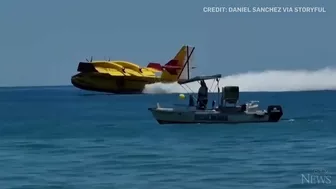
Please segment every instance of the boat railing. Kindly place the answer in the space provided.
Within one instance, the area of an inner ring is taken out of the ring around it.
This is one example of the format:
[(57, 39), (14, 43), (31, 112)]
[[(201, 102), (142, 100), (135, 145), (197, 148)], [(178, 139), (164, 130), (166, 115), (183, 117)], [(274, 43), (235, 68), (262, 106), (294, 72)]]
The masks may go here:
[(260, 101), (253, 100), (246, 103), (246, 111), (248, 112), (252, 112), (258, 110), (259, 105), (258, 102)]
[(252, 104), (258, 104), (260, 102), (257, 100), (251, 100), (247, 103)]

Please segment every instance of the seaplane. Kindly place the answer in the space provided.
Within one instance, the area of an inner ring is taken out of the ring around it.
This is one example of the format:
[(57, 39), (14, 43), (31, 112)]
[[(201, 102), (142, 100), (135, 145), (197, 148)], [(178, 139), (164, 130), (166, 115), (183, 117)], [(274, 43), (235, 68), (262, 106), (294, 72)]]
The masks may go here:
[[(72, 85), (80, 89), (85, 90), (121, 94), (137, 94), (142, 93), (146, 84), (163, 83), (171, 83), (187, 79), (188, 76), (183, 76), (182, 71), (190, 60), (194, 51), (195, 47), (183, 45), (174, 58), (164, 65), (160, 63), (151, 62), (145, 67), (140, 67), (139, 65), (126, 61), (114, 60), (116, 61), (107, 60), (95, 61), (94, 62), (92, 56), (90, 60), (86, 59), (86, 62), (79, 62), (77, 70), (79, 73), (71, 77), (71, 81)], [(190, 70), (196, 67), (188, 67), (188, 74)]]
[[(251, 101), (238, 105), (239, 97), (239, 86), (228, 86), (222, 87), (222, 91), (220, 91), (219, 82), (222, 74), (215, 74), (217, 75), (203, 76), (198, 76), (182, 81), (177, 82), (185, 89), (182, 85), (194, 82), (199, 82), (213, 79), (213, 80), (217, 82), (217, 99), (220, 103), (216, 107), (216, 101), (211, 102), (213, 107), (209, 108), (202, 106), (198, 103), (194, 103), (196, 99), (191, 93), (189, 96), (189, 103), (184, 106), (166, 107), (162, 107), (159, 103), (154, 107), (148, 108), (148, 109), (159, 124), (196, 124), (194, 123), (203, 124), (223, 124), (246, 123), (273, 122), (278, 122), (283, 115), (283, 111), (281, 105), (269, 105), (266, 110), (260, 109), (259, 106), (258, 101)], [(179, 95), (184, 98), (184, 93)]]

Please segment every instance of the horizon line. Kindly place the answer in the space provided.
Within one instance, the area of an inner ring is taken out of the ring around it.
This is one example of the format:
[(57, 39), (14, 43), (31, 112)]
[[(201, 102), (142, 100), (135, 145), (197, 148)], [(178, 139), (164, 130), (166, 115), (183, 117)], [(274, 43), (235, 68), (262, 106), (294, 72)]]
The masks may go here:
[(0, 90), (2, 88), (36, 88), (51, 87), (64, 87), (73, 86), (70, 84), (66, 84), (68, 85), (63, 84), (65, 85), (25, 85), (9, 86), (0, 86)]
[[(62, 85), (32, 85), (12, 86), (0, 86), (0, 90), (3, 89), (20, 88), (45, 88), (56, 87), (54, 88), (63, 87), (73, 87), (74, 89), (78, 89), (77, 88), (70, 84), (66, 84)], [(239, 92), (246, 93), (259, 93), (257, 92), (266, 93), (276, 93), (293, 92), (311, 92), (328, 91), (336, 91), (336, 89), (321, 89), (319, 90), (309, 90), (291, 91), (241, 91)], [(163, 94), (182, 94), (180, 93), (160, 93)], [(156, 93), (144, 93), (142, 94), (147, 94), (152, 95)], [(96, 91), (88, 91), (89, 92), (98, 92)], [(218, 93), (216, 92), (210, 92), (213, 93)], [(81, 90), (83, 91), (87, 91), (87, 90)], [(189, 92), (184, 92), (187, 93)], [(113, 94), (112, 92), (111, 94)]]

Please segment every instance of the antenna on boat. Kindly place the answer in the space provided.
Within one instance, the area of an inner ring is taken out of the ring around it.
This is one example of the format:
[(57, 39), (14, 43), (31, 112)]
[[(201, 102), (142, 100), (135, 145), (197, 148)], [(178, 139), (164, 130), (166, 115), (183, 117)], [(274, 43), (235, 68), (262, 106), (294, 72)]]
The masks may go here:
[(220, 93), (221, 95), (219, 82), (220, 81), (219, 78), (216, 78), (218, 91), (218, 105), (220, 101)]
[(192, 55), (195, 48), (196, 47), (192, 47), (192, 49), (189, 55), (189, 46), (185, 46), (187, 47), (187, 60), (186, 60), (184, 65), (178, 76), (179, 79), (181, 75), (187, 65), (188, 65), (187, 70), (188, 73), (187, 74), (188, 79), (190, 79), (190, 67), (189, 63), (190, 65), (189, 61)]
[[(188, 70), (187, 68), (187, 78), (190, 79), (190, 69), (189, 71), (190, 67), (189, 60), (187, 59), (188, 68), (187, 66)], [(189, 54), (189, 48), (187, 45), (187, 57)]]

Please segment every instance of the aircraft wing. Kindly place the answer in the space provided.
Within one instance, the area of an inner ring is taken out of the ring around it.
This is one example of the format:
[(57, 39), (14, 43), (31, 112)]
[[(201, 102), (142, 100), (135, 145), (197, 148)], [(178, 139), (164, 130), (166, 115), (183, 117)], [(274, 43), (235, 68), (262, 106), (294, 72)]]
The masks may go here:
[(155, 77), (155, 73), (152, 71), (146, 68), (142, 68), (134, 64), (123, 61), (95, 61), (93, 62), (81, 62), (79, 63), (77, 71), (82, 72), (96, 72), (108, 74), (112, 76), (128, 76), (147, 77)]

